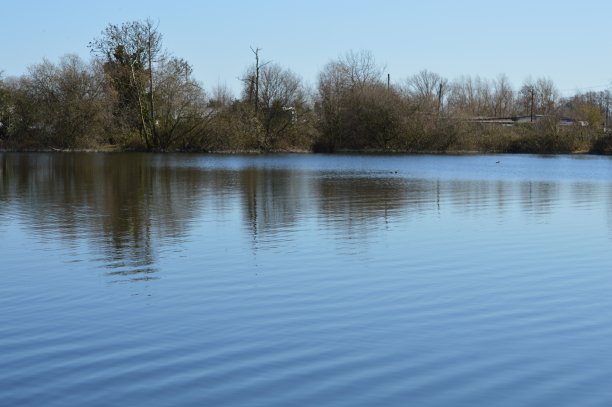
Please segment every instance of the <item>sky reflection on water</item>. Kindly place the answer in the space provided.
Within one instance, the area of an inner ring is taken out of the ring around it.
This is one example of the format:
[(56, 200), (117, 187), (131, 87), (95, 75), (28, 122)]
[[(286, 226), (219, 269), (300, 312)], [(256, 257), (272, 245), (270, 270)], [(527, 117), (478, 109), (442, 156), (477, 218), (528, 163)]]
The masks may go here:
[(608, 382), (612, 369), (609, 339), (612, 334), (612, 273), (612, 184), (610, 159), (599, 157), (463, 156), (225, 156), (121, 154), (1, 154), (0, 159), (0, 234), (4, 284), (0, 289), (0, 351), (8, 357), (0, 371), (0, 398), (14, 405), (118, 404), (175, 405), (223, 404), (228, 405), (608, 405), (612, 400)]

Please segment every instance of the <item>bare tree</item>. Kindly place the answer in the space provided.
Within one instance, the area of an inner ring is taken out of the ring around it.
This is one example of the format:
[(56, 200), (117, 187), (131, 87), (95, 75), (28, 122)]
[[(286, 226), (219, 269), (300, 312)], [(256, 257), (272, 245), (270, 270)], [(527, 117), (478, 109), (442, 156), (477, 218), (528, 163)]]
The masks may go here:
[(247, 71), (246, 78), (254, 78), (256, 86), (249, 80), (244, 80), (243, 96), (246, 103), (250, 105), (253, 97), (257, 96), (254, 105), (257, 109), (254, 116), (257, 121), (261, 125), (263, 132), (259, 135), (258, 148), (268, 150), (275, 147), (289, 128), (296, 122), (298, 116), (305, 105), (305, 98), (303, 86), (300, 78), (288, 69), (283, 69), (280, 65), (267, 62), (257, 66), (257, 60), (255, 65), (250, 67)]
[(225, 84), (220, 84), (214, 87), (213, 87), (210, 93), (211, 94), (209, 102), (209, 106), (213, 108), (227, 108), (235, 99), (234, 95), (231, 89)]
[(254, 102), (255, 114), (257, 114), (259, 110), (259, 92), (260, 70), (259, 51), (262, 49), (256, 48), (251, 47), (251, 50), (255, 56), (255, 68), (254, 66), (255, 73), (253, 77), (254, 83)]
[(323, 151), (332, 151), (338, 148), (360, 149), (365, 148), (392, 148), (398, 144), (403, 135), (408, 113), (406, 103), (394, 89), (382, 80), (384, 71), (377, 66), (371, 53), (364, 51), (359, 52), (350, 52), (337, 60), (327, 64), (319, 75), (317, 107), (321, 137), (316, 147)]
[(355, 51), (351, 50), (339, 59), (339, 66), (344, 75), (349, 80), (350, 86), (359, 88), (374, 83), (381, 83), (382, 79), (383, 69), (377, 66), (374, 56), (370, 51), (366, 50)]
[(605, 119), (607, 111), (606, 91), (601, 92), (588, 92), (574, 95), (562, 101), (561, 111), (563, 115), (582, 122), (590, 127), (602, 130), (605, 126)]
[(424, 70), (407, 79), (405, 92), (409, 100), (415, 104), (418, 110), (422, 112), (439, 114), (442, 111), (445, 98), (448, 91), (448, 80), (433, 72)]
[(170, 58), (159, 65), (155, 87), (156, 125), (157, 129), (155, 143), (160, 149), (164, 150), (189, 136), (201, 127), (206, 115), (204, 91), (197, 81), (192, 77), (193, 69), (185, 60), (177, 58)]
[(465, 76), (460, 78), (453, 83), (449, 97), (449, 104), (453, 111), (453, 114), (457, 116), (491, 116), (495, 115), (495, 105), (493, 92), (490, 83), (485, 79), (478, 77)]
[(494, 117), (507, 117), (513, 114), (514, 104), (514, 92), (510, 83), (506, 75), (501, 73), (493, 83), (492, 96), (494, 105), (493, 108), (493, 113)]
[(126, 108), (137, 111), (139, 119), (139, 127), (142, 138), (148, 148), (152, 148), (157, 137), (156, 131), (154, 75), (156, 71), (157, 64), (163, 62), (167, 57), (162, 48), (162, 36), (157, 27), (150, 19), (143, 21), (135, 21), (124, 23), (120, 25), (109, 24), (102, 33), (101, 37), (93, 40), (89, 45), (92, 53), (105, 61), (105, 70), (119, 96), (119, 109)]
[(265, 145), (270, 146), (276, 145), (287, 129), (294, 125), (304, 108), (305, 104), (304, 90), (300, 78), (290, 70), (281, 68), (281, 66), (276, 64), (269, 64), (262, 69), (260, 102), (264, 110), (262, 119), (266, 136)]
[(551, 114), (556, 112), (558, 101), (559, 103), (559, 93), (556, 87), (551, 79), (547, 78), (539, 78), (535, 84), (536, 95), (537, 95), (536, 99), (539, 107), (544, 114)]
[(24, 122), (22, 135), (48, 147), (61, 148), (72, 148), (96, 144), (103, 133), (104, 124), (108, 120), (102, 83), (98, 79), (91, 66), (87, 66), (77, 55), (67, 55), (62, 57), (58, 65), (46, 60), (39, 64), (30, 67), (27, 74), (20, 79), (18, 90), (20, 97), (17, 106), (21, 118)]
[(261, 62), (259, 53), (263, 49), (259, 48), (254, 48), (251, 46), (250, 48), (255, 57), (255, 63), (247, 69), (246, 73), (241, 79), (244, 84), (243, 91), (243, 99), (253, 104), (253, 112), (256, 117), (259, 113), (260, 101), (260, 91), (261, 71), (266, 65), (270, 63), (269, 61), (265, 62)]
[(527, 79), (522, 86), (518, 95), (518, 102), (523, 114), (528, 114), (532, 116), (537, 115), (551, 115), (557, 113), (559, 98), (559, 93), (551, 79), (545, 78), (538, 78), (537, 80)]

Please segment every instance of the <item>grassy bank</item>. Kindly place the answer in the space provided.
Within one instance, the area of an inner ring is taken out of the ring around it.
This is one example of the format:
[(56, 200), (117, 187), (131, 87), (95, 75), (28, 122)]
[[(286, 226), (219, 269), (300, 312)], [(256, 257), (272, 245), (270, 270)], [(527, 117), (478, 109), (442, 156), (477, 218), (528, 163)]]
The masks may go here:
[(200, 148), (192, 145), (187, 148), (179, 146), (163, 150), (152, 150), (134, 140), (121, 144), (100, 143), (81, 147), (59, 148), (31, 141), (22, 143), (17, 140), (0, 140), (0, 151), (42, 151), (55, 152), (80, 151), (103, 152), (192, 152), (226, 154), (295, 153), (319, 152), (328, 153), (382, 153), (451, 154), (506, 153), (537, 154), (612, 154), (612, 134), (592, 131), (592, 129), (575, 127), (553, 127), (546, 129), (541, 126), (524, 125), (507, 128), (487, 125), (463, 123), (445, 127), (445, 131), (435, 131), (407, 134), (385, 147), (369, 145), (360, 148), (341, 146), (330, 148), (321, 148), (316, 139), (298, 146), (286, 145), (265, 149), (242, 145), (230, 146), (226, 144), (216, 146), (211, 144)]

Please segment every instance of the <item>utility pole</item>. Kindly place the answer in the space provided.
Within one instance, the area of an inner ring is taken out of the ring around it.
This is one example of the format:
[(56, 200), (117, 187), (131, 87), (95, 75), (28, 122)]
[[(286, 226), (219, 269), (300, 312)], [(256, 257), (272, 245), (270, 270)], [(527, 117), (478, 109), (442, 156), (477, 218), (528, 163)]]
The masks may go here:
[(390, 88), (390, 73), (388, 73), (387, 76), (387, 89), (389, 92)]
[(439, 112), (440, 114), (442, 103), (442, 96), (443, 84), (441, 81), (439, 85), (438, 96), (438, 101), (437, 110), (439, 116)]
[(530, 89), (531, 94), (531, 98), (530, 117), (532, 123), (534, 120), (534, 101), (535, 91), (533, 85)]

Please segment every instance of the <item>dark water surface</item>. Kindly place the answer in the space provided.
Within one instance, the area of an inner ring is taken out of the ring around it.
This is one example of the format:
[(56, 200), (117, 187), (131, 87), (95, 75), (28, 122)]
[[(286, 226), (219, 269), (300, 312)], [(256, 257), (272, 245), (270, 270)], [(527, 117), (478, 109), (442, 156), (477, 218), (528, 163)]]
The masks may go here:
[(612, 406), (612, 159), (598, 157), (470, 156), (329, 156), (321, 155), (233, 156), (111, 154), (24, 154), (0, 153), (0, 406)]

